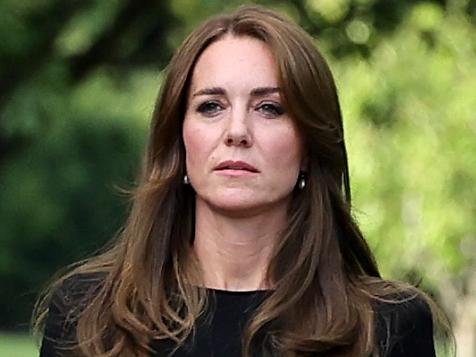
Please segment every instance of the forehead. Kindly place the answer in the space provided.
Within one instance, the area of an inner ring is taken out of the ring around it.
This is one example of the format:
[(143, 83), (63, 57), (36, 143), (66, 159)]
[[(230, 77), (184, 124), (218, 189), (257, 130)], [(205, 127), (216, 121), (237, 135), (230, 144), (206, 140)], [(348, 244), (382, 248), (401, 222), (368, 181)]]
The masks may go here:
[(268, 45), (262, 41), (249, 37), (236, 37), (228, 36), (213, 43), (204, 50), (197, 62), (193, 72), (191, 86), (193, 91), (196, 87), (209, 86), (224, 86), (228, 85), (255, 86), (278, 86), (278, 74), (277, 65), (273, 55)]

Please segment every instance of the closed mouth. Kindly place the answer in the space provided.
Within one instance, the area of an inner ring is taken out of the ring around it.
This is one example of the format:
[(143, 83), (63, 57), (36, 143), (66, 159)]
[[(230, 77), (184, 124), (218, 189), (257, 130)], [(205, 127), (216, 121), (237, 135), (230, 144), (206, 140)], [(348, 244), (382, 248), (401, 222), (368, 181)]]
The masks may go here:
[(216, 167), (215, 168), (216, 171), (229, 170), (240, 170), (252, 172), (256, 173), (259, 172), (258, 169), (251, 165), (243, 161), (233, 161), (229, 160), (221, 163)]

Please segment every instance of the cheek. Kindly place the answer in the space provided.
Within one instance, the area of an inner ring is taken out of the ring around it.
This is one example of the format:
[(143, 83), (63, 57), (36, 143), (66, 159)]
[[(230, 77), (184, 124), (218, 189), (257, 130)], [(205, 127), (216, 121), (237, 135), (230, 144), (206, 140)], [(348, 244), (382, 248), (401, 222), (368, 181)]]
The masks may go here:
[(186, 164), (187, 170), (193, 171), (204, 167), (206, 163), (210, 158), (213, 151), (214, 141), (210, 134), (210, 130), (197, 124), (192, 120), (184, 122), (183, 133), (183, 138), (186, 155)]
[(270, 155), (270, 162), (284, 170), (299, 169), (301, 165), (302, 155), (302, 142), (300, 138), (293, 129), (283, 130), (279, 135), (277, 135), (268, 138), (267, 148)]
[(194, 161), (198, 155), (200, 155), (199, 151), (199, 147), (198, 143), (196, 130), (195, 130), (188, 125), (185, 120), (183, 130), (183, 138), (185, 149), (186, 157), (185, 166), (186, 173), (190, 176), (191, 171), (193, 171)]
[(197, 154), (198, 143), (196, 130), (190, 128), (185, 121), (183, 131), (183, 138), (185, 149), (187, 162), (191, 159), (192, 155), (191, 153)]

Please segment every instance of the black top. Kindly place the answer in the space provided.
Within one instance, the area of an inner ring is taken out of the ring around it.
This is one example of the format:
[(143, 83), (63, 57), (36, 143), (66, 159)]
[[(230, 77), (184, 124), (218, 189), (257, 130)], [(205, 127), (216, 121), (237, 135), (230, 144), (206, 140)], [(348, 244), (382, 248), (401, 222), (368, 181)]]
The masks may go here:
[[(208, 357), (212, 356), (241, 357), (241, 338), (244, 327), (266, 295), (265, 291), (236, 292), (208, 289), (210, 298), (209, 311), (214, 311), (198, 321), (195, 336), (174, 352), (174, 342), (169, 340), (154, 341), (151, 346), (157, 353), (151, 356), (167, 356), (182, 357)], [(433, 328), (431, 313), (427, 305), (420, 299), (416, 298), (399, 304), (378, 304), (376, 310), (376, 334), (382, 356), (389, 357), (434, 357)], [(73, 277), (73, 285), (65, 284), (68, 288), (63, 287), (54, 294), (47, 317), (44, 335), (41, 348), (40, 357), (55, 357), (67, 355), (57, 346), (74, 336), (74, 326), (65, 322), (67, 313), (75, 307), (74, 301), (78, 299), (78, 290), (70, 287), (76, 285)]]

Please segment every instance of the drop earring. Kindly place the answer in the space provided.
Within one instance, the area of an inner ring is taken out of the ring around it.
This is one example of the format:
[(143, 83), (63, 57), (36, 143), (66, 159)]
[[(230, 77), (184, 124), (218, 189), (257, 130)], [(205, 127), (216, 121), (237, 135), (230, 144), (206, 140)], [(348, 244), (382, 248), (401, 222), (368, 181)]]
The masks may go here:
[(183, 184), (185, 185), (189, 185), (190, 183), (188, 175), (184, 175), (183, 180)]
[(300, 172), (298, 182), (298, 187), (301, 191), (302, 190), (305, 188), (306, 184), (306, 177), (304, 172)]

